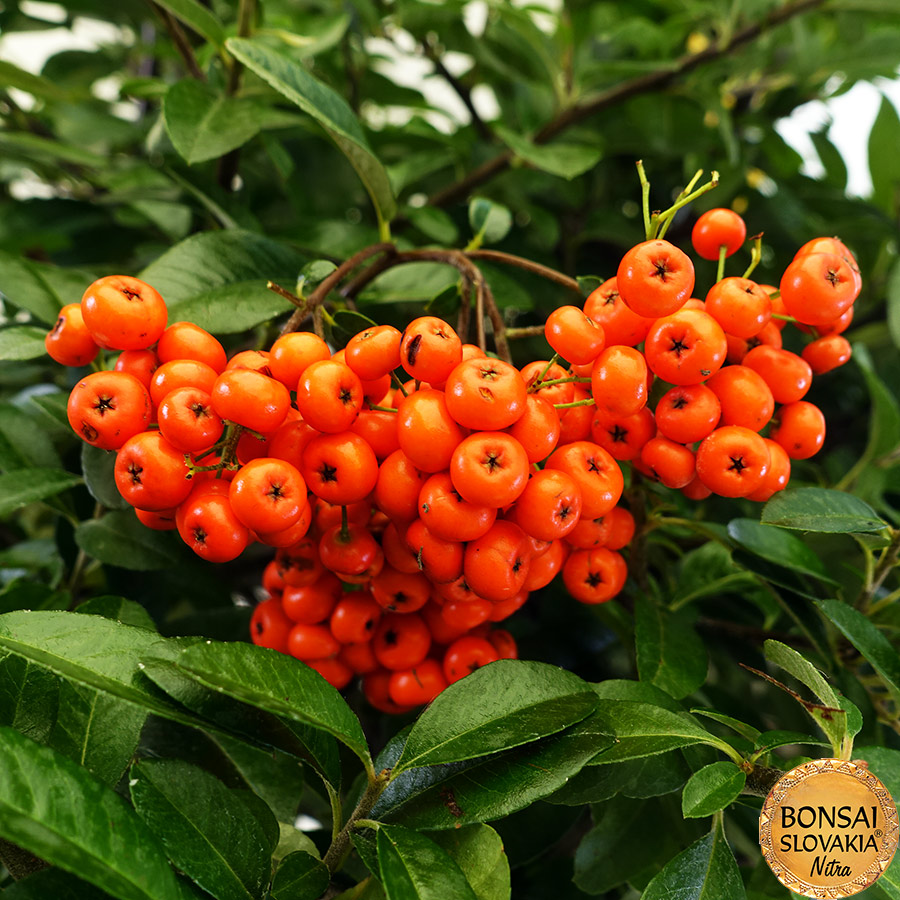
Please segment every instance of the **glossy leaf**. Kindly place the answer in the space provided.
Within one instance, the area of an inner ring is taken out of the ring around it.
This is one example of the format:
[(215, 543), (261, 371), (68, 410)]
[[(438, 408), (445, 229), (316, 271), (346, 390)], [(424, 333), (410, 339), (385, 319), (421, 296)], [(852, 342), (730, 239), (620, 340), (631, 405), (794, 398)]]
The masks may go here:
[(721, 746), (723, 742), (709, 733), (687, 714), (677, 713), (646, 703), (627, 701), (611, 701), (600, 704), (594, 716), (601, 731), (612, 736), (615, 740), (614, 745), (591, 760), (591, 765), (602, 765), (650, 756), (693, 744), (704, 743), (713, 746)]
[(183, 549), (176, 536), (168, 532), (154, 531), (142, 525), (131, 510), (120, 510), (109, 513), (98, 519), (85, 520), (77, 527), (75, 537), (79, 547), (91, 556), (106, 564), (141, 571), (148, 571), (169, 568), (182, 555)]
[(502, 660), (483, 667), (445, 689), (419, 717), (394, 768), (394, 775), (410, 768), (465, 760), (519, 746), (557, 732), (585, 718), (597, 704), (597, 698), (590, 686), (571, 673), (546, 664), (513, 660)]
[(265, 711), (326, 732), (347, 745), (365, 765), (372, 766), (367, 744), (359, 721), (336, 690), (316, 672), (293, 658), (269, 649), (248, 644), (208, 642), (197, 643), (184, 651), (174, 662), (178, 669), (203, 686)]
[(179, 316), (217, 334), (232, 334), (244, 331), (269, 320), (293, 308), (291, 303), (276, 293), (267, 289), (265, 279), (254, 281), (242, 281), (213, 287), (194, 296), (177, 306)]
[(258, 39), (248, 38), (229, 38), (226, 43), (227, 50), (257, 75), (319, 122), (345, 155), (363, 182), (374, 204), (380, 220), (390, 221), (395, 214), (396, 206), (387, 172), (372, 151), (359, 123), (346, 101), (327, 86), (313, 77), (305, 68), (272, 49)]
[(33, 468), (62, 469), (62, 463), (46, 431), (40, 427), (34, 419), (16, 406), (5, 403), (0, 405), (0, 470), (5, 471)]
[(131, 798), (139, 815), (163, 845), (172, 863), (217, 900), (249, 900), (260, 897), (269, 875), (270, 862), (268, 846), (263, 831), (243, 800), (214, 777), (201, 769), (179, 760), (145, 760), (132, 767), (129, 783)]
[(285, 856), (275, 873), (270, 894), (272, 900), (317, 900), (326, 890), (330, 881), (330, 875), (325, 865), (309, 853), (296, 851)]
[(4, 517), (29, 504), (52, 497), (83, 482), (79, 476), (61, 470), (53, 469), (30, 468), (17, 470), (0, 475), (0, 517)]
[[(29, 312), (37, 319), (49, 327), (55, 322), (60, 308), (67, 302), (77, 302), (84, 290), (93, 279), (88, 273), (67, 270), (20, 257), (5, 251), (0, 251), (0, 291), (14, 305)], [(78, 292), (71, 295), (67, 292), (70, 287)], [(75, 287), (80, 284), (80, 291)]]
[[(380, 819), (399, 822), (410, 827), (437, 829), (454, 829), (469, 824), (496, 820), (519, 810), (559, 789), (589, 761), (610, 744), (610, 738), (600, 732), (593, 715), (563, 732), (500, 754), (463, 762), (407, 770), (391, 781), (371, 814)], [(390, 767), (393, 757), (383, 754), (378, 761), (379, 766)], [(397, 741), (395, 755), (400, 752), (403, 742)]]
[(713, 831), (670, 860), (659, 874), (653, 878), (643, 893), (642, 900), (668, 900), (675, 894), (683, 900), (720, 900), (727, 897), (731, 900), (745, 900), (745, 889), (734, 857), (726, 841), (721, 821), (717, 821)]
[(455, 900), (476, 900), (476, 896), (462, 870), (445, 851), (423, 834), (398, 826), (386, 826), (382, 825), (377, 832), (377, 852), (381, 883), (389, 900), (445, 900), (451, 896)]
[(831, 533), (857, 533), (876, 532), (881, 530), (887, 525), (868, 504), (853, 495), (834, 490), (810, 487), (788, 489), (775, 494), (767, 503), (762, 512), (762, 523), (804, 531)]
[(119, 492), (114, 481), (114, 470), (116, 458), (116, 453), (94, 447), (86, 443), (81, 444), (81, 466), (87, 488), (93, 498), (100, 504), (107, 509), (119, 510), (128, 509), (129, 505)]
[(533, 166), (550, 174), (559, 176), (570, 180), (588, 171), (596, 166), (602, 155), (598, 148), (585, 145), (553, 141), (548, 144), (536, 144), (527, 138), (517, 134), (509, 129), (497, 126), (496, 130), (503, 141), (518, 157)]
[(865, 616), (850, 606), (836, 599), (818, 600), (817, 605), (825, 615), (857, 649), (896, 695), (900, 697), (900, 654), (884, 634)]
[(797, 536), (787, 531), (746, 518), (732, 519), (728, 525), (728, 536), (746, 550), (759, 556), (774, 564), (782, 566), (805, 575), (810, 575), (833, 584), (837, 583), (827, 575), (820, 557)]
[(76, 611), (80, 614), (98, 615), (125, 624), (144, 628), (156, 633), (156, 626), (149, 614), (140, 604), (122, 597), (106, 595), (93, 597), (78, 605)]
[(75, 874), (122, 900), (182, 900), (180, 890), (159, 843), (133, 810), (114, 792), (97, 781), (80, 766), (50, 748), (39, 746), (11, 729), (2, 727), (0, 734), (0, 835), (48, 862)]
[(646, 597), (639, 597), (635, 604), (635, 642), (638, 672), (642, 682), (648, 682), (664, 690), (678, 700), (694, 692), (705, 682), (708, 668), (708, 659), (705, 646), (694, 629), (690, 615), (683, 612), (671, 612)]
[(779, 747), (795, 745), (820, 746), (825, 747), (830, 745), (810, 735), (801, 732), (777, 730), (763, 732), (759, 735), (754, 743), (754, 758)]
[(742, 791), (746, 782), (746, 773), (731, 761), (718, 761), (702, 768), (693, 775), (684, 787), (682, 798), (682, 810), (685, 818), (694, 818), (707, 817), (731, 804)]
[(507, 900), (510, 896), (510, 868), (501, 837), (488, 825), (472, 825), (464, 828), (441, 832), (430, 836), (459, 866), (478, 900)]
[(17, 361), (34, 359), (46, 355), (45, 342), (46, 329), (30, 325), (16, 325), (0, 329), (0, 361)]

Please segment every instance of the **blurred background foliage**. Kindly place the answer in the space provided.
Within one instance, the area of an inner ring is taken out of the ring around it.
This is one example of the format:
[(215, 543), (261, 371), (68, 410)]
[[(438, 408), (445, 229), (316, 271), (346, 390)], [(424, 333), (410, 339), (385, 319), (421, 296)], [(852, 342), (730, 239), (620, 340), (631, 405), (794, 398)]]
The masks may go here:
[[(162, 632), (242, 639), (266, 554), (251, 551), (229, 566), (204, 565), (167, 536), (140, 530), (109, 490), (109, 459), (79, 446), (64, 423), (65, 396), (80, 373), (62, 370), (43, 355), (43, 336), (63, 303), (76, 302), (92, 278), (111, 273), (140, 274), (163, 292), (174, 320), (188, 316), (220, 336), (230, 350), (269, 345), (290, 306), (264, 287), (268, 278), (292, 289), (304, 264), (320, 259), (340, 262), (386, 233), (363, 181), (328, 133), (352, 149), (399, 247), (463, 246), (470, 240), (469, 199), (487, 197), (499, 218), (490, 245), (578, 276), (610, 277), (625, 249), (643, 238), (635, 161), (642, 158), (652, 181), (651, 208), (665, 208), (698, 168), (720, 172), (720, 186), (680, 213), (666, 237), (688, 249), (691, 223), (708, 207), (730, 205), (745, 216), (750, 234), (764, 233), (759, 281), (775, 284), (798, 246), (816, 235), (838, 235), (856, 252), (865, 281), (849, 340), (865, 347), (850, 365), (817, 380), (809, 397), (826, 412), (830, 432), (822, 455), (795, 467), (795, 482), (852, 489), (895, 526), (900, 524), (900, 469), (892, 466), (900, 439), (900, 270), (897, 245), (900, 208), (900, 117), (885, 96), (867, 142), (872, 194), (849, 197), (847, 167), (826, 128), (811, 136), (823, 173), (814, 179), (774, 124), (808, 101), (836, 97), (863, 81), (895, 78), (900, 60), (900, 6), (893, 0), (615, 0), (532, 5), (501, 0), (357, 2), (181, 0), (70, 0), (63, 4), (2, 0), (0, 14), (0, 466), (7, 474), (31, 465), (85, 474), (88, 482), (39, 504), (7, 509), (0, 528), (0, 609), (69, 607), (72, 595), (123, 595), (144, 604)], [(674, 626), (685, 655), (709, 652), (714, 668), (696, 703), (752, 719), (764, 696), (768, 718), (791, 728), (791, 700), (771, 688), (752, 693), (734, 658), (761, 666), (758, 637), (808, 627), (808, 647), (824, 639), (807, 600), (828, 594), (822, 582), (676, 531), (650, 536), (651, 594), (686, 611)], [(575, 604), (557, 587), (533, 599), (511, 624), (523, 657), (557, 662), (590, 679), (635, 676), (630, 612), (616, 603), (597, 611)], [(357, 297), (358, 309), (377, 321), (401, 324), (424, 306), (454, 321), (458, 299), (446, 267), (425, 263), (386, 272)], [(574, 299), (560, 287), (521, 270), (482, 266), (509, 326), (540, 324), (550, 309)], [(524, 866), (575, 822), (581, 809), (542, 804), (501, 828), (511, 861)], [(831, 578), (852, 597), (866, 560), (858, 539), (838, 534), (806, 539)], [(722, 525), (735, 516), (759, 517), (757, 507), (715, 499), (680, 512)], [(532, 866), (522, 896), (536, 896), (572, 862), (562, 851), (542, 869)], [(259, 74), (274, 54), (288, 63), (307, 106)], [(840, 687), (864, 709), (867, 742), (882, 742), (872, 705), (857, 682), (835, 671)], [(517, 342), (517, 361), (548, 356), (542, 337)], [(366, 713), (376, 745), (398, 726)], [(715, 265), (698, 263), (698, 293), (713, 283)], [(900, 615), (885, 608), (879, 623), (896, 640)], [(734, 843), (739, 854), (754, 849), (746, 834)], [(778, 586), (779, 606), (757, 575)], [(610, 806), (609, 835), (622, 828)]]

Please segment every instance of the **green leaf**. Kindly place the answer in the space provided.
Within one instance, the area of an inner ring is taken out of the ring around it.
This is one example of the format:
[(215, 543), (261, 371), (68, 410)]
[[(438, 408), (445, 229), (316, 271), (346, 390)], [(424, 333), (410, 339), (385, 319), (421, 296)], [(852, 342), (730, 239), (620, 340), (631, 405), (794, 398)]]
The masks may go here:
[(895, 696), (900, 698), (900, 654), (883, 633), (861, 613), (845, 603), (833, 599), (819, 600), (816, 605), (853, 645), (875, 670)]
[(512, 214), (507, 207), (483, 197), (475, 197), (470, 200), (468, 214), (471, 227), (474, 233), (476, 242), (492, 244), (500, 242), (508, 233), (512, 225)]
[(613, 746), (599, 754), (591, 761), (591, 765), (601, 765), (654, 755), (682, 747), (700, 743), (721, 747), (723, 742), (709, 733), (687, 714), (677, 713), (646, 703), (627, 701), (607, 701), (599, 706), (594, 716), (601, 731), (614, 737), (616, 741)]
[(452, 245), (457, 242), (459, 235), (459, 230), (452, 218), (444, 211), (435, 207), (425, 206), (423, 207), (408, 207), (405, 212), (407, 217), (415, 227), (419, 229), (425, 236), (444, 245)]
[(853, 753), (854, 759), (862, 759), (868, 761), (870, 769), (883, 783), (893, 798), (900, 798), (900, 750), (883, 747), (855, 747)]
[(664, 690), (676, 699), (680, 699), (696, 691), (707, 679), (708, 659), (705, 646), (694, 629), (691, 616), (683, 612), (670, 612), (646, 597), (639, 597), (635, 605), (635, 642), (638, 672), (642, 681), (646, 681)]
[(0, 149), (7, 151), (9, 155), (32, 161), (37, 160), (55, 164), (68, 163), (101, 170), (108, 162), (105, 156), (87, 150), (80, 146), (53, 138), (22, 132), (0, 131)]
[(129, 509), (129, 505), (119, 492), (114, 479), (114, 471), (116, 459), (116, 453), (107, 451), (82, 442), (81, 449), (81, 466), (87, 488), (93, 498), (105, 508), (115, 510)]
[(81, 483), (82, 479), (76, 475), (58, 469), (26, 468), (0, 475), (0, 517), (4, 517), (31, 503), (49, 498)]
[(89, 599), (78, 606), (76, 612), (80, 614), (98, 615), (125, 624), (150, 630), (156, 632), (155, 623), (147, 611), (138, 603), (120, 596), (104, 595)]
[(60, 308), (67, 303), (79, 302), (84, 291), (94, 279), (93, 275), (83, 271), (63, 268), (23, 258), (0, 250), (0, 293), (14, 305), (29, 312), (38, 320), (49, 326), (55, 322)]
[(390, 221), (396, 213), (396, 205), (387, 172), (372, 151), (356, 117), (344, 99), (323, 83), (314, 78), (305, 68), (253, 38), (229, 38), (226, 43), (227, 50), (253, 72), (319, 122), (356, 170), (370, 196), (381, 221)]
[(885, 528), (886, 524), (868, 504), (853, 495), (834, 490), (811, 487), (804, 487), (777, 492), (767, 503), (763, 510), (761, 520), (765, 524), (805, 531), (828, 533), (857, 533), (876, 532)]
[(39, 468), (62, 469), (62, 463), (46, 431), (30, 416), (17, 407), (4, 402), (0, 407), (0, 470), (6, 471), (20, 469)]
[(735, 718), (711, 709), (699, 708), (691, 708), (690, 712), (695, 715), (700, 715), (718, 722), (725, 725), (735, 732), (751, 742), (756, 740), (760, 734), (760, 730), (753, 726), (743, 722)]
[(746, 773), (731, 761), (719, 761), (704, 767), (695, 773), (685, 785), (682, 796), (682, 810), (685, 818), (696, 818), (707, 817), (731, 804), (741, 792), (746, 782)]
[(885, 289), (887, 304), (887, 318), (888, 330), (895, 346), (900, 350), (900, 260), (893, 265), (887, 281)]
[(176, 538), (169, 532), (154, 531), (143, 526), (131, 510), (118, 510), (107, 514), (100, 518), (81, 522), (76, 529), (75, 538), (78, 546), (91, 556), (106, 564), (141, 571), (147, 571), (164, 569), (173, 565), (182, 548)]
[(158, 0), (159, 4), (182, 22), (208, 41), (220, 48), (224, 41), (224, 32), (223, 27), (217, 18), (201, 3), (196, 0)]
[(678, 790), (684, 785), (691, 773), (680, 753), (672, 752), (603, 766), (588, 765), (570, 779), (563, 787), (547, 798), (547, 802), (571, 806), (604, 801), (618, 794), (631, 798), (642, 799), (664, 795)]
[[(304, 257), (290, 247), (253, 232), (232, 229), (225, 231), (207, 231), (190, 236), (169, 249), (141, 271), (138, 277), (152, 285), (162, 294), (168, 304), (170, 323), (179, 320), (181, 316), (180, 306), (190, 300), (206, 295), (216, 288), (241, 282), (255, 282), (264, 288), (267, 280), (285, 283), (292, 283), (300, 266), (304, 264)], [(217, 332), (219, 327), (229, 327), (227, 322), (218, 323), (213, 330)]]
[(56, 717), (59, 700), (59, 683), (54, 674), (43, 667), (20, 657), (7, 656), (0, 659), (0, 725), (10, 726), (26, 736), (40, 743), (45, 743), (49, 737)]
[(896, 185), (900, 179), (900, 160), (894, 150), (900, 141), (900, 118), (894, 105), (887, 97), (883, 96), (878, 114), (869, 134), (868, 147), (868, 160), (873, 186), (872, 201), (892, 218), (897, 212)]
[(317, 900), (326, 890), (330, 881), (330, 873), (323, 863), (308, 853), (301, 851), (296, 851), (285, 856), (275, 873), (270, 894), (271, 900)]
[(784, 669), (812, 691), (824, 705), (837, 708), (841, 707), (840, 697), (838, 693), (826, 680), (822, 673), (810, 662), (797, 651), (790, 647), (776, 640), (769, 639), (764, 642), (764, 651), (766, 659)]
[(871, 461), (877, 464), (881, 459), (894, 453), (900, 445), (900, 406), (895, 396), (876, 372), (868, 348), (859, 342), (853, 346), (853, 358), (864, 376), (871, 400), (871, 411), (869, 417), (869, 434), (866, 447), (860, 460), (856, 465), (861, 466)]
[(218, 286), (205, 291), (175, 306), (178, 316), (183, 320), (189, 321), (217, 334), (232, 334), (246, 331), (293, 308), (292, 304), (275, 292), (268, 290), (264, 281), (247, 281)]
[(338, 692), (314, 670), (285, 654), (249, 644), (225, 643), (207, 641), (190, 646), (173, 662), (177, 668), (202, 685), (232, 698), (293, 721), (325, 731), (349, 747), (367, 767), (371, 767), (371, 761), (365, 737), (358, 719)]
[(84, 881), (58, 868), (48, 868), (39, 871), (20, 881), (13, 883), (3, 891), (5, 900), (46, 900), (51, 897), (55, 900), (109, 900), (110, 895), (96, 888)]
[(636, 801), (623, 798), (615, 798), (596, 807), (594, 813), (596, 824), (584, 837), (576, 850), (574, 864), (574, 881), (581, 891), (591, 894), (604, 894), (646, 869), (669, 848), (669, 852), (677, 848), (677, 844), (673, 846), (672, 823), (658, 800)]
[(837, 584), (827, 574), (819, 556), (798, 537), (781, 529), (746, 518), (738, 518), (730, 521), (728, 525), (728, 534), (738, 545), (770, 562), (833, 584)]
[[(166, 658), (158, 659), (149, 656), (144, 659), (144, 674), (159, 687), (182, 705), (227, 731), (226, 738), (230, 736), (264, 747), (280, 750), (294, 759), (300, 759), (308, 763), (332, 786), (339, 788), (341, 781), (341, 766), (336, 740), (323, 731), (267, 713), (253, 705), (239, 701), (200, 683)], [(267, 776), (271, 773), (272, 763), (270, 758)], [(292, 784), (292, 780), (285, 780), (284, 787)], [(247, 782), (256, 790), (256, 782)], [(289, 817), (292, 821), (296, 804)]]
[(268, 845), (261, 827), (244, 801), (214, 777), (201, 769), (179, 760), (145, 760), (132, 767), (129, 784), (132, 801), (139, 815), (164, 846), (170, 860), (197, 884), (218, 900), (247, 900), (260, 897), (269, 877), (270, 861)]
[(476, 896), (461, 869), (446, 852), (426, 836), (400, 826), (388, 826), (382, 825), (377, 832), (377, 852), (381, 883), (389, 900), (445, 900), (452, 897), (456, 900), (476, 900)]
[(596, 693), (602, 700), (630, 701), (648, 704), (661, 707), (672, 712), (681, 713), (683, 709), (680, 703), (664, 690), (646, 681), (636, 681), (624, 679), (610, 679), (591, 685)]
[(303, 295), (307, 288), (316, 286), (336, 270), (337, 266), (333, 261), (325, 259), (315, 259), (303, 266), (297, 278), (296, 285), (296, 291), (298, 295)]
[(20, 68), (12, 63), (4, 60), (0, 60), (0, 82), (9, 87), (13, 87), (44, 99), (61, 100), (68, 96), (67, 92), (50, 80), (42, 76), (33, 74)]
[(26, 325), (14, 325), (0, 330), (0, 361), (13, 361), (34, 359), (46, 355), (45, 340), (47, 330), (38, 326)]
[(446, 688), (422, 714), (413, 727), (402, 753), (393, 770), (394, 776), (409, 768), (465, 760), (518, 746), (559, 731), (585, 718), (597, 704), (597, 698), (590, 686), (571, 673), (546, 664), (513, 660), (501, 660), (483, 667)]
[(83, 766), (99, 780), (110, 787), (115, 787), (133, 757), (148, 712), (140, 707), (122, 703), (120, 699), (95, 688), (62, 680), (59, 684), (58, 705), (54, 723), (46, 744)]
[(73, 873), (122, 900), (182, 900), (180, 889), (159, 844), (134, 811), (114, 792), (97, 781), (81, 767), (50, 748), (40, 747), (10, 728), (2, 727), (0, 735), (0, 835), (52, 864)]
[(598, 164), (602, 154), (599, 149), (585, 145), (557, 142), (538, 145), (526, 138), (502, 126), (495, 126), (495, 130), (500, 138), (519, 158), (541, 170), (570, 180), (588, 171)]
[(797, 745), (820, 746), (828, 746), (830, 745), (810, 735), (793, 731), (776, 730), (764, 732), (758, 736), (754, 743), (754, 759), (778, 747)]
[(207, 84), (187, 77), (174, 84), (167, 92), (163, 106), (164, 119), (167, 131), (177, 151), (190, 164), (216, 159), (251, 140), (261, 129), (286, 126), (296, 122), (296, 116), (275, 110), (256, 101), (228, 96), (215, 90)]
[(511, 892), (509, 862), (504, 851), (503, 840), (491, 826), (481, 824), (434, 834), (430, 837), (455, 861), (462, 871), (478, 900), (508, 900)]
[[(563, 732), (507, 752), (464, 762), (407, 770), (390, 782), (372, 812), (373, 817), (389, 821), (398, 821), (410, 827), (434, 829), (455, 829), (468, 824), (495, 820), (520, 810), (560, 788), (600, 751), (610, 745), (610, 739), (599, 732), (594, 716), (590, 716)], [(378, 759), (378, 767), (391, 767), (402, 744), (398, 740), (392, 754), (384, 753)]]
[(681, 900), (745, 900), (746, 894), (737, 864), (725, 838), (722, 822), (718, 819), (712, 832), (705, 836), (668, 862), (661, 872), (652, 879), (642, 895), (641, 900), (670, 900), (675, 895)]

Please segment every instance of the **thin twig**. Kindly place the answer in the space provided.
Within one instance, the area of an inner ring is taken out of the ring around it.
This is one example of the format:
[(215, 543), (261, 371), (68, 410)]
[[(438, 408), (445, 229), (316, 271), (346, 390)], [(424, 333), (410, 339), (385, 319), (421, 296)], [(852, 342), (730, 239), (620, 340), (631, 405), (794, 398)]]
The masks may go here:
[(485, 249), (478, 249), (465, 252), (470, 259), (480, 259), (490, 262), (495, 262), (520, 268), (560, 285), (582, 297), (581, 288), (577, 280), (556, 270), (522, 257), (500, 251)]
[(165, 9), (154, 3), (152, 5), (162, 21), (177, 51), (181, 57), (190, 75), (197, 80), (205, 82), (206, 78), (196, 59), (192, 46), (179, 22)]
[(896, 529), (893, 534), (889, 545), (884, 549), (874, 570), (871, 580), (861, 592), (856, 604), (857, 608), (863, 612), (867, 611), (872, 600), (892, 570), (897, 564), (900, 557), (900, 529)]
[(299, 309), (305, 309), (305, 301), (280, 285), (268, 280), (266, 287), (270, 290), (286, 299)]
[[(644, 75), (630, 79), (601, 92), (588, 101), (569, 107), (552, 120), (533, 137), (534, 144), (544, 144), (568, 128), (589, 118), (601, 111), (633, 97), (662, 89), (697, 67), (718, 60), (759, 37), (762, 33), (795, 17), (823, 5), (826, 0), (792, 0), (757, 21), (736, 32), (724, 43), (711, 45), (704, 51), (683, 56), (669, 64)], [(477, 187), (509, 168), (514, 156), (508, 149), (491, 158), (456, 182), (429, 197), (429, 205), (444, 207), (465, 198)]]

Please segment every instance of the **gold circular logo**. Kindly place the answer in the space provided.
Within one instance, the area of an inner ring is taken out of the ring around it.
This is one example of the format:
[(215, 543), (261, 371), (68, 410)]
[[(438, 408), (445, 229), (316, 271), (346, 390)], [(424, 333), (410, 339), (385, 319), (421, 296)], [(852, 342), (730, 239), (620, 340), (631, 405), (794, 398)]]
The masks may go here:
[(835, 759), (820, 759), (797, 767), (780, 778), (767, 797), (760, 814), (759, 837), (764, 858), (780, 882), (790, 890), (804, 896), (826, 900), (851, 896), (869, 887), (887, 868), (897, 848), (900, 831), (896, 806), (884, 785), (862, 764)]

